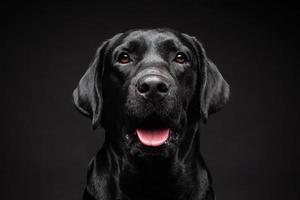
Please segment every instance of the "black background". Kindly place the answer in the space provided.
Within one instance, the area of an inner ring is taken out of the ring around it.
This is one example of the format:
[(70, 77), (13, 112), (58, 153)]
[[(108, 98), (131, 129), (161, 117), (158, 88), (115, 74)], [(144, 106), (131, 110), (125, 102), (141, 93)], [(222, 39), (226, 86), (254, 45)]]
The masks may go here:
[(299, 111), (298, 107), (299, 97), (298, 80), (299, 72), (299, 32), (297, 32), (299, 8), (289, 2), (284, 3), (243, 1), (238, 3), (233, 1), (201, 1), (156, 2), (152, 1), (121, 1), (112, 0), (81, 4), (68, 3), (53, 4), (2, 4), (2, 35), (1, 82), (1, 127), (0, 150), (1, 199), (38, 199), (49, 200), (80, 199), (85, 183), (85, 176), (88, 162), (100, 147), (103, 142), (103, 130), (92, 131), (90, 121), (79, 114), (73, 107), (71, 101), (71, 94), (88, 65), (101, 42), (117, 33), (133, 28), (169, 27), (196, 36), (205, 46), (208, 56), (214, 61), (225, 78), (231, 86), (232, 95), (229, 103), (222, 111), (212, 116), (202, 128), (202, 152), (213, 177), (213, 184), (219, 200), (252, 199), (299, 199)]

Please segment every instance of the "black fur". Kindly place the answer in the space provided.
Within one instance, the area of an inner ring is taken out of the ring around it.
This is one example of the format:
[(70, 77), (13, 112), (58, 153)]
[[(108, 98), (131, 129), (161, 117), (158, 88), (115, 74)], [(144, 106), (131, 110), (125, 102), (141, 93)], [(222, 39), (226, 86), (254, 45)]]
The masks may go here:
[[(79, 111), (92, 119), (93, 129), (101, 123), (106, 133), (106, 139), (104, 145), (90, 163), (87, 179), (87, 184), (83, 199), (112, 200), (118, 199), (123, 200), (171, 200), (188, 199), (195, 200), (214, 199), (210, 176), (201, 155), (200, 150), (199, 128), (201, 119), (206, 121), (209, 115), (221, 109), (229, 98), (229, 87), (214, 64), (207, 57), (202, 45), (196, 38), (168, 29), (151, 29), (149, 30), (133, 30), (119, 34), (104, 42), (98, 49), (94, 60), (80, 81), (78, 86), (73, 92), (74, 103)], [(163, 98), (156, 96), (149, 99), (142, 96), (137, 92), (136, 85), (141, 78), (149, 75), (154, 75), (163, 79), (169, 87), (167, 95)], [(138, 128), (159, 128), (168, 127), (171, 131), (170, 137), (166, 143), (158, 147), (151, 147), (143, 145), (137, 138), (135, 131)], [(130, 63), (122, 64), (117, 59), (121, 52), (127, 52), (131, 59)], [(188, 58), (187, 62), (181, 63), (173, 61), (178, 52), (183, 52)]]

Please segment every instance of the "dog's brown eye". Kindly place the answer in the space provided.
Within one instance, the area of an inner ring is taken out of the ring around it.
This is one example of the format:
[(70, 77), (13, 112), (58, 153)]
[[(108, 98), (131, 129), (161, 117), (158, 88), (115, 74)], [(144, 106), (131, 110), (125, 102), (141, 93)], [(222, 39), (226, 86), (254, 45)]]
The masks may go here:
[(118, 62), (124, 64), (126, 64), (130, 62), (131, 61), (130, 56), (126, 53), (122, 52), (124, 53), (121, 53), (118, 57)]
[(180, 52), (176, 54), (175, 58), (175, 62), (180, 63), (178, 64), (182, 64), (186, 62), (187, 62), (187, 57), (184, 53)]

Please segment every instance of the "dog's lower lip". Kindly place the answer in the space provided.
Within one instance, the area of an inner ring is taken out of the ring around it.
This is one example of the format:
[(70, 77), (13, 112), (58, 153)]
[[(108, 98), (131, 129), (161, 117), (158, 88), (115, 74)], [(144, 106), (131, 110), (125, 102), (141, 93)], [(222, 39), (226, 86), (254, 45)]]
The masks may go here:
[(170, 135), (170, 129), (168, 128), (161, 128), (159, 129), (136, 129), (136, 131), (138, 138), (142, 144), (143, 144), (146, 146), (150, 146), (155, 147), (160, 146), (165, 143), (168, 139)]

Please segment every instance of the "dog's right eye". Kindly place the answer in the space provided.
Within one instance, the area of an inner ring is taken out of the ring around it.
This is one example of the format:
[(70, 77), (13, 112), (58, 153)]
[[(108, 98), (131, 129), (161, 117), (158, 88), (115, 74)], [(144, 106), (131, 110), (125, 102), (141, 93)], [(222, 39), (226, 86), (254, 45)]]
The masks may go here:
[(175, 58), (175, 62), (179, 63), (180, 64), (185, 64), (183, 63), (187, 62), (187, 60), (188, 60), (186, 55), (184, 53), (180, 52), (176, 54)]
[(128, 56), (130, 55), (124, 52), (123, 52), (119, 54), (117, 61), (122, 64), (126, 64), (130, 62), (131, 60), (130, 56)]

